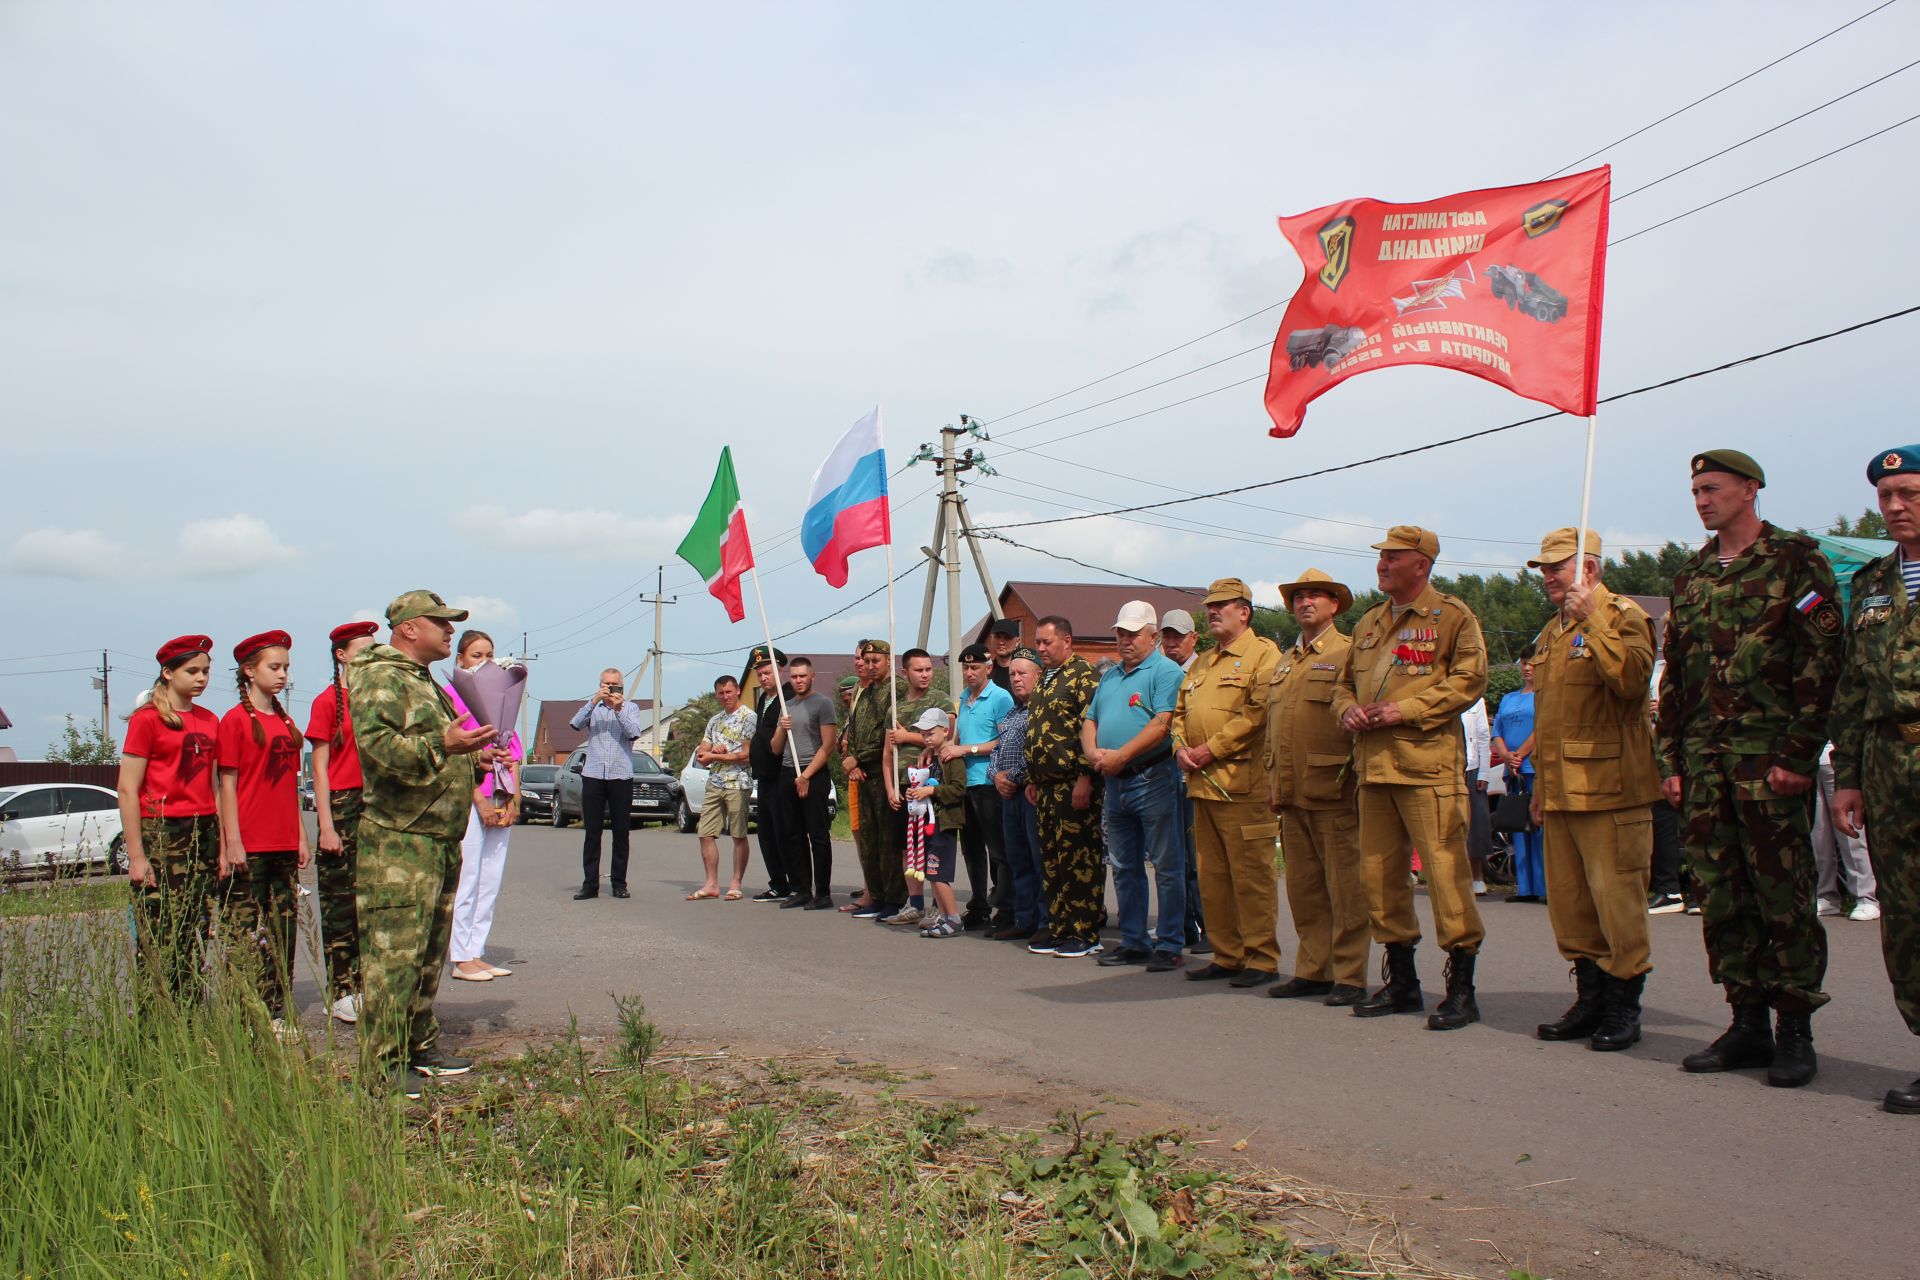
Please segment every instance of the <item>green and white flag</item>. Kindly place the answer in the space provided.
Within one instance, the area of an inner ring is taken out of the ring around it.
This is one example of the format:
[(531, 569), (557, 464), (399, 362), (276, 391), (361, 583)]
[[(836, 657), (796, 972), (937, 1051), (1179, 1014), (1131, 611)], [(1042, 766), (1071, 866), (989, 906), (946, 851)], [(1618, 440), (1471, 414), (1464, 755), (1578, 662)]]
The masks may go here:
[(677, 549), (677, 554), (704, 577), (710, 593), (723, 604), (731, 622), (742, 621), (744, 610), (740, 578), (755, 565), (729, 447), (723, 448), (714, 481), (693, 526)]

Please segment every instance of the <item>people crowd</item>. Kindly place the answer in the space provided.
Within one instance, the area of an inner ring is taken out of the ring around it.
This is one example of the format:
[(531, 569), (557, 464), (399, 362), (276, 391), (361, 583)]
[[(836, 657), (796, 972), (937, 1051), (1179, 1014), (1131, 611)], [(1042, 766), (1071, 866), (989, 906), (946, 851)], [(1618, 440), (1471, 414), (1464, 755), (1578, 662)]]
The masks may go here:
[[(1816, 542), (1758, 516), (1764, 470), (1740, 450), (1709, 449), (1690, 460), (1690, 492), (1709, 540), (1675, 577), (1660, 655), (1648, 614), (1604, 585), (1599, 535), (1557, 528), (1530, 560), (1555, 611), (1522, 658), (1523, 687), (1486, 716), (1487, 648), (1472, 609), (1432, 584), (1438, 535), (1400, 524), (1375, 543), (1378, 602), (1343, 633), (1353, 589), (1312, 568), (1279, 588), (1300, 630), (1285, 650), (1253, 629), (1254, 590), (1236, 576), (1216, 579), (1201, 599), (1206, 640), (1191, 614), (1130, 600), (1111, 622), (1116, 658), (1099, 669), (1075, 651), (1072, 621), (1038, 618), (1029, 645), (1007, 619), (960, 653), (960, 690), (935, 691), (931, 655), (866, 639), (836, 698), (816, 689), (812, 661), (764, 645), (714, 687), (720, 704), (693, 753), (708, 772), (699, 830), (703, 878), (689, 901), (743, 898), (754, 793), (769, 905), (838, 913), (942, 941), (973, 933), (1044, 955), (1317, 1001), (1367, 1018), (1419, 1013), (1438, 1032), (1477, 1023), (1489, 782), (1524, 806), (1527, 830), (1514, 842), (1515, 901), (1544, 901), (1558, 951), (1571, 967), (1573, 1003), (1537, 1037), (1619, 1052), (1637, 1044), (1652, 956), (1648, 916), (1697, 908), (1710, 974), (1731, 1007), (1728, 1029), (1681, 1064), (1690, 1073), (1761, 1070), (1771, 1086), (1803, 1086), (1817, 1074), (1811, 1016), (1827, 1002), (1825, 918), (1852, 897), (1854, 919), (1879, 920), (1897, 1011), (1920, 1035), (1920, 828), (1908, 814), (1920, 774), (1920, 445), (1879, 453), (1867, 468), (1896, 550), (1855, 574), (1849, 603)], [(517, 787), (517, 749), (458, 708), (430, 674), (465, 614), (418, 590), (393, 601), (386, 645), (363, 623), (332, 632), (335, 681), (314, 705), (322, 918), (335, 1016), (362, 1021), (362, 1057), (373, 1077), (415, 1093), (420, 1078), (467, 1068), (440, 1047), (431, 1005), (444, 964), (469, 981), (507, 976), (482, 957)], [(162, 646), (153, 697), (130, 720), (120, 789), (144, 967), (157, 991), (188, 987), (216, 905), (262, 955), (260, 996), (278, 1025), (286, 1018), (293, 876), (310, 858), (293, 788), (300, 736), (279, 702), (292, 638), (268, 631), (235, 647), (240, 703), (218, 724), (195, 704), (209, 681), (211, 640), (187, 635)], [(598, 894), (600, 815), (614, 819), (613, 895), (625, 897), (634, 718), (611, 669), (573, 723), (587, 732), (585, 898)], [(833, 901), (827, 791), (839, 762), (862, 881), (845, 902)], [(1419, 973), (1424, 881), (1444, 994), (1429, 1012)], [(1285, 979), (1277, 924), (1282, 879), (1297, 944)], [(1887, 1110), (1920, 1115), (1919, 1081), (1886, 1094)], [(461, 663), (490, 661), (491, 641), (472, 631), (460, 643)], [(1109, 875), (1118, 911), (1116, 945), (1104, 943)], [(1368, 986), (1373, 945), (1383, 952), (1378, 984)]]

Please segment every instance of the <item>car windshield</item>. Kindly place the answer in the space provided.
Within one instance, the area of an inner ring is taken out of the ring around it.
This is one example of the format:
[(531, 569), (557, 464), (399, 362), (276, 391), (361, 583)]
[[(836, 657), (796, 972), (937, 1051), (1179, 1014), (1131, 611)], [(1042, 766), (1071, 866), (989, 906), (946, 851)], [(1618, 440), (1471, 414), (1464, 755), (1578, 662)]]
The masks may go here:
[(635, 773), (658, 773), (663, 772), (662, 768), (648, 752), (637, 750), (633, 752), (633, 765)]
[(12, 801), (19, 793), (19, 789), (13, 789), (0, 790), (0, 807), (4, 807)]
[(523, 781), (535, 783), (549, 783), (553, 781), (558, 771), (557, 766), (549, 765), (530, 765), (524, 767), (522, 771)]

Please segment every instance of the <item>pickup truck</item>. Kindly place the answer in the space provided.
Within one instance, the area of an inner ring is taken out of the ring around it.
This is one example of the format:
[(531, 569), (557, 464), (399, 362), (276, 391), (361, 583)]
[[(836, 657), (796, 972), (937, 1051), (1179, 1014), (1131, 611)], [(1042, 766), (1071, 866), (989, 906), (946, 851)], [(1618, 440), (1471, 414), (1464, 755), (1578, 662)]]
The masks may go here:
[[(674, 822), (680, 801), (680, 784), (645, 750), (634, 750), (633, 755), (633, 798), (631, 818), (634, 825), (644, 825), (647, 821)], [(553, 789), (551, 822), (554, 827), (563, 828), (582, 816), (582, 779), (586, 749), (581, 747), (572, 752), (556, 776)]]

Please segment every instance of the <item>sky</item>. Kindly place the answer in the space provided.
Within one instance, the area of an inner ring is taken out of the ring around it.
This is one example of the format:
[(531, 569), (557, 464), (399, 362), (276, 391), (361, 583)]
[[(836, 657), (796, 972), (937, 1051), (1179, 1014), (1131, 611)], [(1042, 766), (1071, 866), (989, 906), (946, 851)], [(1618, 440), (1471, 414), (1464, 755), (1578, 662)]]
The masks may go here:
[[(1448, 370), (1392, 369), (1349, 381), (1314, 403), (1296, 439), (1268, 439), (1259, 380), (1280, 312), (1303, 274), (1274, 219), (1355, 196), (1411, 201), (1611, 162), (1616, 237), (1672, 217), (1920, 112), (1918, 67), (1632, 197), (1626, 193), (1920, 58), (1920, 3), (1902, 0), (1670, 121), (1608, 145), (1873, 7), (1873, 3), (1380, 4), (1363, 10), (1263, 4), (459, 4), (282, 6), (15, 0), (0, 7), (0, 432), (7, 464), (0, 542), (0, 743), (35, 758), (68, 713), (98, 714), (87, 668), (109, 649), (116, 717), (155, 673), (151, 653), (173, 634), (210, 632), (219, 656), (209, 707), (231, 706), (229, 646), (268, 627), (293, 632), (296, 716), (328, 681), (327, 629), (421, 586), (464, 604), (505, 652), (532, 652), (534, 698), (583, 697), (602, 666), (637, 667), (652, 640), (655, 567), (664, 564), (665, 701), (698, 694), (763, 636), (755, 610), (735, 626), (673, 551), (702, 503), (721, 446), (732, 445), (771, 626), (791, 652), (840, 652), (888, 627), (881, 552), (862, 552), (840, 592), (802, 563), (794, 535), (812, 472), (844, 429), (880, 404), (893, 468), (896, 573), (911, 567), (933, 529), (935, 473), (905, 460), (964, 412), (988, 424), (967, 502), (976, 525), (1010, 524), (1282, 478), (1534, 415), (1534, 403)], [(1610, 254), (1600, 385), (1603, 397), (1914, 305), (1917, 122), (1629, 242)], [(1006, 536), (1095, 568), (988, 541), (994, 578), (1201, 584), (1231, 573), (1265, 593), (1313, 563), (1364, 589), (1384, 526), (1419, 522), (1442, 535), (1442, 573), (1516, 568), (1546, 530), (1577, 520), (1585, 433), (1566, 417), (1430, 453), (1145, 516), (1006, 530)], [(1815, 528), (1870, 504), (1863, 468), (1874, 450), (1910, 442), (1913, 317), (1601, 410), (1593, 518), (1612, 549), (1702, 537), (1687, 497), (1686, 459), (1704, 447), (1739, 446), (1769, 469), (1763, 516)], [(896, 634), (918, 630), (922, 575), (897, 587)], [(970, 625), (987, 601), (969, 577), (961, 613)], [(1118, 377), (1106, 376), (1216, 329), (1223, 331)]]

